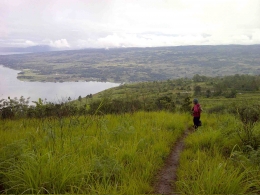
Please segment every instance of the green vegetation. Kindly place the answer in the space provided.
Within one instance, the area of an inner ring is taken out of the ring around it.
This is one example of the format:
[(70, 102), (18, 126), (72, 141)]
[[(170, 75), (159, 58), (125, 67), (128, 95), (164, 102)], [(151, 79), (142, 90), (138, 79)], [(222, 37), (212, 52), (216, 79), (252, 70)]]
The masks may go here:
[[(244, 129), (244, 124), (240, 121), (232, 116), (228, 115), (206, 115), (205, 125), (191, 135), (186, 140), (186, 147), (181, 156), (180, 165), (178, 172), (177, 190), (184, 194), (233, 194), (260, 193), (260, 150), (259, 146), (260, 142), (260, 123), (255, 123), (250, 129)], [(244, 142), (245, 139), (249, 141), (257, 140), (257, 146), (255, 150), (249, 143)], [(248, 130), (250, 131), (250, 139), (248, 136)]]
[(186, 129), (192, 127), (192, 117), (189, 113), (191, 106), (191, 99), (196, 95), (203, 108), (202, 121), (204, 125), (196, 131), (187, 136), (185, 140), (186, 146), (181, 155), (180, 164), (177, 171), (176, 192), (183, 194), (260, 194), (260, 104), (259, 91), (260, 81), (259, 76), (239, 75), (220, 77), (208, 77), (196, 75), (191, 79), (185, 78), (181, 79), (127, 84), (93, 95), (91, 94), (84, 98), (80, 96), (77, 101), (70, 101), (59, 104), (45, 102), (40, 99), (32, 107), (25, 98), (0, 100), (0, 193), (9, 193), (18, 194), (22, 193), (83, 194), (154, 194), (153, 186), (155, 175), (162, 166), (169, 153), (171, 148)]
[(156, 171), (163, 165), (163, 161), (169, 152), (170, 148), (182, 133), (188, 120), (187, 116), (183, 115), (166, 113), (167, 112), (153, 113), (138, 112), (134, 114), (79, 117), (62, 118), (30, 119), (26, 120), (22, 119), (13, 121), (7, 120), (0, 120), (0, 184), (4, 193), (13, 193), (17, 194), (26, 193), (44, 193), (117, 194), (135, 194), (148, 193), (152, 191), (151, 182)]
[(0, 56), (0, 64), (10, 68), (23, 71), (18, 76), (19, 79), (29, 81), (53, 82), (74, 81), (110, 81), (119, 83), (128, 82), (136, 82), (162, 80), (182, 78), (191, 78), (195, 74), (200, 74), (210, 76), (219, 76), (239, 74), (250, 74), (255, 75), (260, 74), (259, 63), (260, 63), (259, 52), (260, 45), (229, 45), (227, 46), (193, 46), (171, 47), (143, 48), (123, 48), (104, 50), (106, 49), (95, 49), (77, 50), (53, 52), (35, 53), (20, 55), (12, 55)]
[[(0, 185), (3, 193), (51, 193), (122, 194), (153, 193), (152, 183), (154, 175), (162, 165), (171, 147), (186, 127), (189, 116), (185, 114), (161, 112), (138, 112), (133, 114), (78, 117), (36, 119), (0, 120), (1, 125), (0, 134), (1, 140), (0, 148), (1, 152)], [(260, 141), (259, 123), (253, 123), (251, 138), (256, 139), (259, 146), (255, 149), (243, 141), (248, 135), (243, 126), (242, 122), (230, 115), (210, 115), (204, 114), (203, 118), (204, 126), (186, 138), (186, 148), (182, 155), (178, 172), (177, 191), (183, 194), (226, 194), (249, 193), (259, 193), (260, 169), (259, 145)]]
[[(185, 78), (172, 80), (161, 81), (145, 82), (130, 84), (126, 84), (101, 92), (90, 97), (88, 96), (82, 99), (81, 103), (85, 102), (86, 103), (95, 102), (99, 105), (105, 98), (107, 104), (115, 102), (120, 102), (119, 106), (120, 110), (126, 107), (121, 105), (131, 106), (131, 102), (135, 104), (134, 109), (137, 110), (154, 111), (161, 110), (178, 111), (189, 110), (189, 98), (196, 97), (201, 101), (204, 111), (212, 113), (221, 112), (231, 112), (230, 108), (237, 107), (244, 104), (252, 102), (260, 102), (260, 93), (259, 89), (260, 83), (260, 76), (239, 75), (220, 77), (207, 77), (198, 75), (194, 75), (192, 79)], [(114, 104), (113, 108), (117, 108)]]

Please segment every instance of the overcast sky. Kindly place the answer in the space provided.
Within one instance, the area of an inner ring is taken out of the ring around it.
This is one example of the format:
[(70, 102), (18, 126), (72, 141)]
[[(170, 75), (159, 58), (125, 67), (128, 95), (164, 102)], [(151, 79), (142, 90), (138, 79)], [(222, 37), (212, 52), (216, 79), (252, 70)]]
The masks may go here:
[(79, 48), (100, 48), (123, 47), (143, 47), (166, 46), (189, 45), (209, 45), (232, 44), (260, 44), (260, 0), (0, 0), (0, 47), (23, 47), (37, 45), (49, 45), (54, 47), (74, 49)]

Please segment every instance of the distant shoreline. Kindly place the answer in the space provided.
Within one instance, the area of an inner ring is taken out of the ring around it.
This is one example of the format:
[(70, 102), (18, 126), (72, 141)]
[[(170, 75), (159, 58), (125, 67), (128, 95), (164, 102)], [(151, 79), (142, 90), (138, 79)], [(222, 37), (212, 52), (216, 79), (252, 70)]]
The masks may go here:
[[(87, 79), (85, 80), (65, 79), (61, 81), (53, 81), (52, 79), (43, 81), (42, 80), (38, 80), (37, 77), (31, 77), (27, 79), (25, 78), (21, 78), (21, 76), (19, 76), (19, 73), (26, 71), (31, 71), (30, 69), (18, 70), (11, 68), (2, 64), (0, 64), (0, 67), (6, 68), (10, 69), (14, 71), (17, 71), (17, 77), (16, 75), (17, 80), (25, 82), (32, 82), (49, 83), (73, 83), (82, 82), (80, 83), (85, 82), (92, 82), (96, 83), (94, 82), (105, 83), (113, 83), (118, 84), (120, 85), (121, 83), (112, 82), (108, 81), (101, 81), (88, 79), (87, 81)], [(52, 76), (54, 75), (49, 75)]]
[(16, 76), (18, 71), (0, 65), (0, 99), (5, 99), (9, 97), (13, 98), (16, 97), (31, 97), (31, 101), (37, 101), (38, 98), (46, 99), (53, 102), (60, 101), (69, 97), (72, 99), (77, 99), (79, 96), (84, 97), (90, 94), (95, 94), (97, 93), (113, 87), (119, 86), (121, 84), (117, 83), (103, 82), (104, 83), (94, 81), (90, 82), (66, 82), (62, 83), (44, 82), (25, 82), (18, 80)]
[(0, 55), (9, 55), (22, 54), (26, 54), (31, 53), (33, 52), (0, 52)]
[(259, 75), (260, 71), (259, 65), (260, 61), (259, 55), (260, 45), (220, 45), (218, 46), (191, 46), (169, 47), (137, 48), (118, 48), (106, 50), (102, 49), (73, 50), (32, 53), (21, 55), (0, 55), (0, 63), (10, 68), (23, 71), (18, 74), (18, 79), (25, 81), (36, 82), (66, 82), (91, 81), (121, 83), (131, 83), (147, 81), (158, 81), (170, 79), (192, 78), (195, 74), (213, 77), (240, 74)]

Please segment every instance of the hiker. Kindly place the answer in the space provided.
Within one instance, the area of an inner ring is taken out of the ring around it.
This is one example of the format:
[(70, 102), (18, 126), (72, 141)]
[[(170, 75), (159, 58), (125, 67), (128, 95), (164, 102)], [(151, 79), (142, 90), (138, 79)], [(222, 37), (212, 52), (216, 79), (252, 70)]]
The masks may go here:
[(200, 105), (198, 101), (199, 100), (195, 98), (193, 101), (194, 107), (193, 105), (192, 112), (193, 118), (194, 128), (197, 129), (199, 125), (200, 126), (201, 126), (200, 115), (200, 114), (202, 110)]

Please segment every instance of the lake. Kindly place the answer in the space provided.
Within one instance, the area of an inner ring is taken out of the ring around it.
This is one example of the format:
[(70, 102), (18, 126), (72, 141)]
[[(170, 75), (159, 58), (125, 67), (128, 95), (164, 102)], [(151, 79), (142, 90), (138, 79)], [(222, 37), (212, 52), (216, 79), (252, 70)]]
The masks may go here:
[(61, 83), (45, 82), (46, 83), (40, 82), (29, 82), (21, 81), (17, 79), (17, 74), (21, 71), (17, 71), (0, 65), (0, 99), (8, 99), (8, 95), (11, 98), (17, 97), (18, 98), (22, 96), (26, 98), (30, 96), (30, 101), (36, 101), (40, 98), (43, 99), (47, 99), (48, 102), (52, 102), (59, 103), (62, 101), (66, 101), (69, 97), (72, 99), (77, 99), (79, 96), (84, 97), (90, 94), (94, 94), (107, 89), (121, 85), (117, 83), (103, 82), (65, 82)]

